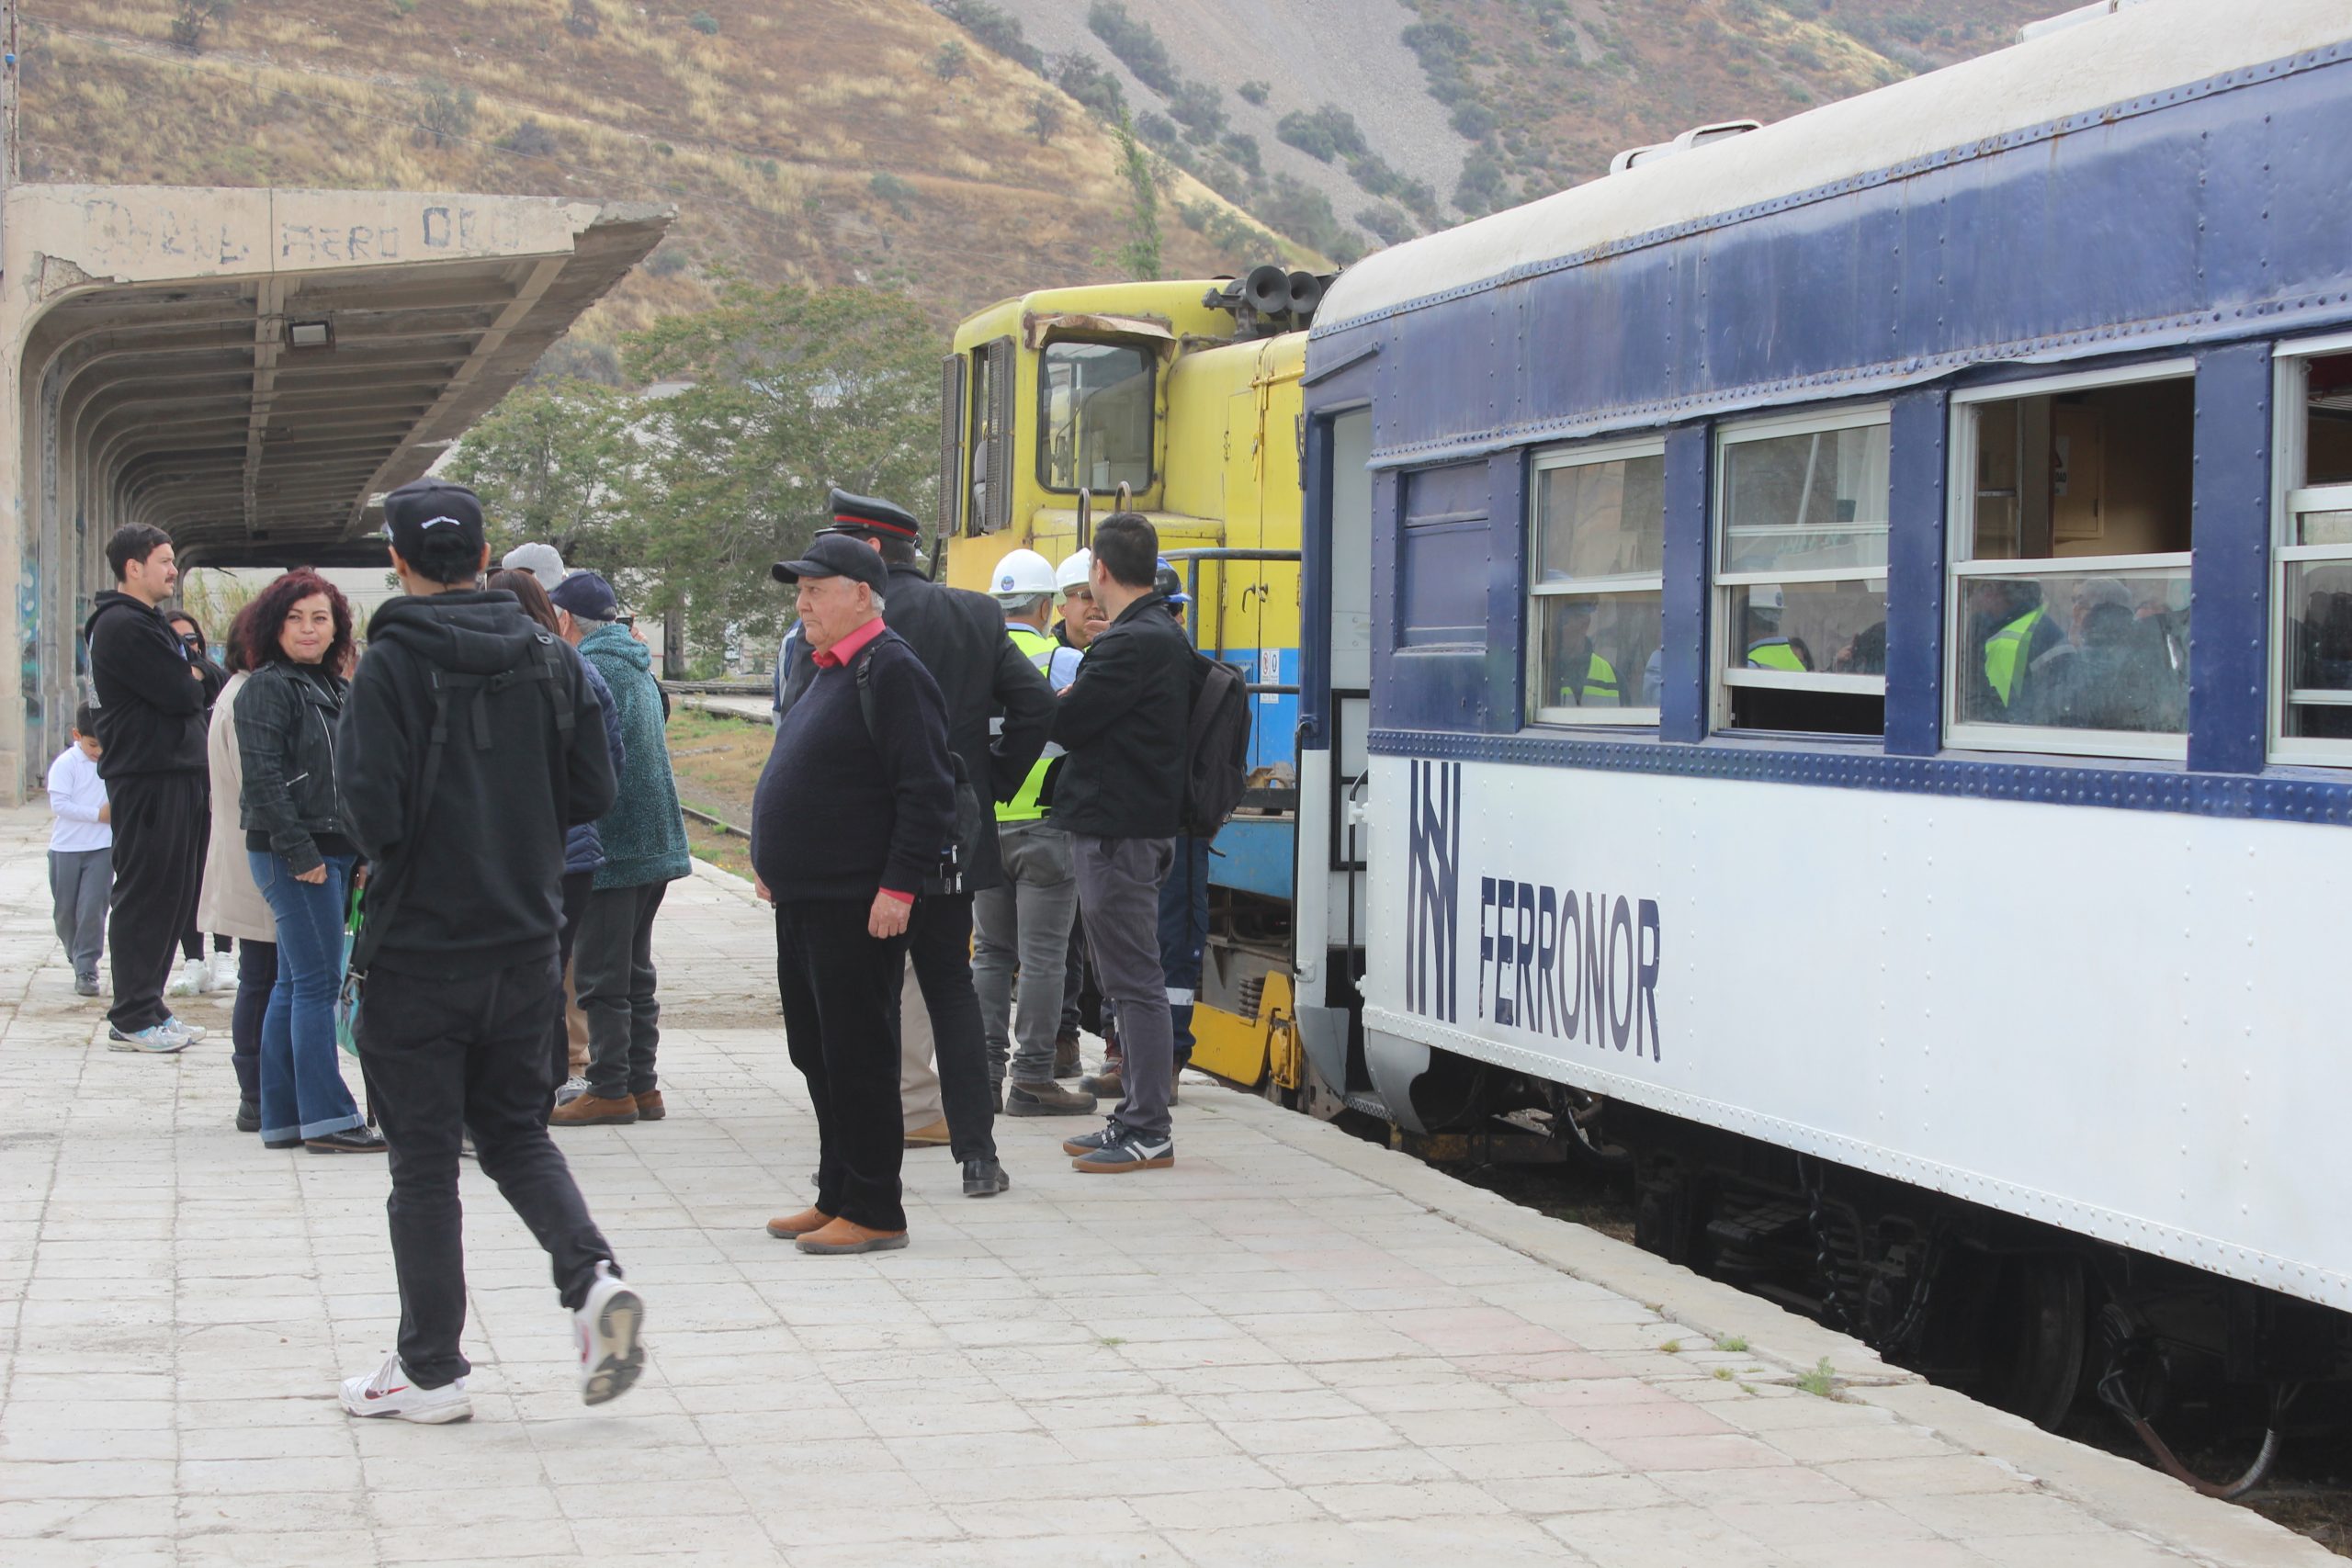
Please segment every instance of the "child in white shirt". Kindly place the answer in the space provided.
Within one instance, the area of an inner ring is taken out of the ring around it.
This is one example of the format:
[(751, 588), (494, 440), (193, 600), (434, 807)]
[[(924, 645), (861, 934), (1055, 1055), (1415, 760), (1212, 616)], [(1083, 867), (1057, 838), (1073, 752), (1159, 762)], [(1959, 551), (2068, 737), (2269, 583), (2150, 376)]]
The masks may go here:
[(98, 996), (97, 972), (111, 888), (112, 832), (107, 790), (96, 765), (101, 751), (93, 707), (85, 704), (78, 708), (72, 732), (74, 743), (54, 760), (48, 772), (47, 785), (54, 818), (49, 857), (56, 930), (74, 966), (77, 996)]

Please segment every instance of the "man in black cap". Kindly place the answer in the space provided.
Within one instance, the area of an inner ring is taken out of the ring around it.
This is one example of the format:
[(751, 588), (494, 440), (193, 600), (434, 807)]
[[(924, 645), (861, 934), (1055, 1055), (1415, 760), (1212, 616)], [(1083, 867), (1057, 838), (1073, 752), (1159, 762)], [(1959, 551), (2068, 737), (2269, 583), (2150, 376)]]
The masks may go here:
[(836, 1255), (897, 1249), (908, 1245), (899, 1183), (901, 1151), (893, 1011), (918, 896), (940, 867), (956, 829), (955, 785), (940, 690), (911, 649), (882, 621), (884, 565), (869, 547), (831, 533), (814, 539), (802, 558), (775, 565), (775, 580), (794, 585), (803, 643), (810, 651), (808, 681), (776, 728), (775, 746), (754, 794), (752, 853), (760, 893), (776, 907), (779, 985), (791, 1057), (807, 1080), (821, 1141), (815, 1202), (802, 1213), (772, 1220), (766, 1229), (808, 1253)]
[(366, 987), (356, 1021), (361, 1062), (390, 1150), (392, 1190), (387, 1204), (401, 1304), (399, 1347), (374, 1373), (345, 1380), (341, 1401), (350, 1414), (438, 1424), (469, 1417), (459, 1341), (466, 1308), (458, 1195), (459, 1139), (469, 1129), (481, 1167), (549, 1255), (562, 1304), (571, 1310), (582, 1400), (599, 1404), (628, 1390), (643, 1369), (642, 1300), (625, 1285), (543, 1121), (551, 1087), (547, 1043), (560, 1000), (558, 951), (565, 829), (600, 818), (614, 801), (615, 781), (600, 709), (576, 654), (525, 615), (512, 593), (475, 590), (488, 558), (479, 500), (465, 488), (423, 479), (395, 491), (384, 502), (392, 568), (406, 593), (378, 610), (336, 732), (340, 786), (350, 835), (370, 863), (364, 919), (350, 962)]
[[(934, 1034), (939, 1082), (954, 1156), (961, 1164), (967, 1195), (989, 1196), (1009, 1185), (997, 1160), (986, 1043), (970, 964), (974, 894), (1004, 884), (992, 810), (987, 805), (1012, 800), (1043, 751), (1054, 716), (1054, 694), (1043, 677), (1004, 636), (1002, 612), (987, 595), (931, 582), (918, 562), (919, 525), (913, 516), (894, 503), (835, 490), (830, 495), (833, 534), (865, 544), (887, 568), (882, 597), (884, 623), (910, 647), (938, 684), (947, 715), (950, 746), (982, 802), (978, 832), (965, 864), (962, 891), (923, 897), (916, 909), (910, 938), (910, 958)], [(787, 712), (814, 673), (812, 661), (801, 651), (785, 678), (783, 704)]]

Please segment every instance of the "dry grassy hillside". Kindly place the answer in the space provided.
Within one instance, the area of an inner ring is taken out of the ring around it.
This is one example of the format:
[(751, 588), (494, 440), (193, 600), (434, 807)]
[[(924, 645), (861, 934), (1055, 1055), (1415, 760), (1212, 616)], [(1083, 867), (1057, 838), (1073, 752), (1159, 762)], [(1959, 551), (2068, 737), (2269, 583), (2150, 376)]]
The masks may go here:
[[(650, 264), (600, 307), (581, 335), (595, 338), (707, 300), (718, 280), (874, 282), (914, 291), (944, 320), (1027, 286), (1112, 275), (1131, 208), (1111, 135), (1066, 99), (1060, 126), (1041, 141), (1031, 121), (1040, 80), (983, 50), (969, 50), (964, 74), (944, 82), (931, 67), (943, 45), (964, 36), (918, 0), (243, 0), (189, 52), (169, 41), (178, 0), (48, 0), (24, 17), (22, 170), (27, 180), (473, 190), (673, 200), (679, 226)], [(1169, 274), (1202, 276), (1264, 256), (1231, 254), (1173, 219), (1174, 203), (1216, 198), (1178, 174), (1162, 214)]]

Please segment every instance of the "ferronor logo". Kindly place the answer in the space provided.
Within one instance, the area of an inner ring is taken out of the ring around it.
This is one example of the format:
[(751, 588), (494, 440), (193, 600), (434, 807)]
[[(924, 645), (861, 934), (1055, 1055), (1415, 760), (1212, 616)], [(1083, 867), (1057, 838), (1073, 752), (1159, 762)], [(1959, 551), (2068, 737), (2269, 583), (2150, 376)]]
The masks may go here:
[(1442, 1022), (1455, 1022), (1458, 1017), (1459, 904), (1464, 772), (1462, 764), (1417, 760), (1409, 762), (1406, 1004), (1409, 1010)]

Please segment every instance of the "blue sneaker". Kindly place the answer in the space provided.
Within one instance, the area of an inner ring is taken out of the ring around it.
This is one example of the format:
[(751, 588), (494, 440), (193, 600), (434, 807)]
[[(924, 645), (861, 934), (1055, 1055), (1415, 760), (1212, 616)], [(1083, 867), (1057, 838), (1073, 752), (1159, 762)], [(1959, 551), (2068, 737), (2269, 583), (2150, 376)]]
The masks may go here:
[(1080, 1173), (1118, 1174), (1172, 1167), (1173, 1161), (1172, 1138), (1150, 1139), (1134, 1133), (1121, 1133), (1112, 1141), (1073, 1160), (1073, 1168)]
[(193, 1043), (205, 1038), (209, 1032), (205, 1028), (168, 1015), (160, 1026), (167, 1031), (184, 1036), (187, 1043)]
[(157, 1024), (139, 1031), (127, 1032), (109, 1026), (109, 1051), (167, 1054), (179, 1052), (192, 1043), (189, 1036), (164, 1024)]

